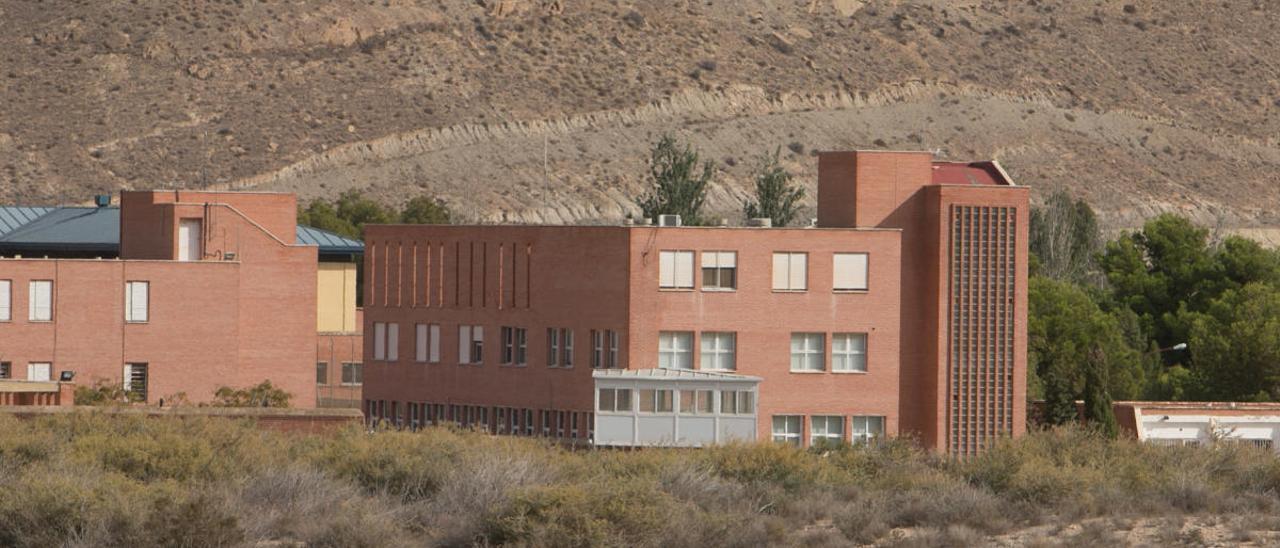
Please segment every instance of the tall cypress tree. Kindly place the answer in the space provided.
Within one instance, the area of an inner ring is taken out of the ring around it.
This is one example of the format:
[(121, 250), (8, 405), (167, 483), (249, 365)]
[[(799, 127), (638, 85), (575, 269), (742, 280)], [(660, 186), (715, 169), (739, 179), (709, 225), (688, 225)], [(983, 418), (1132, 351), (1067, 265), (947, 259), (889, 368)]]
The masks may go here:
[(1100, 347), (1096, 346), (1090, 351), (1086, 367), (1086, 373), (1084, 395), (1084, 417), (1087, 424), (1091, 427), (1096, 429), (1107, 437), (1113, 439), (1119, 435), (1119, 429), (1112, 405), (1112, 401), (1107, 388), (1107, 368), (1105, 352)]

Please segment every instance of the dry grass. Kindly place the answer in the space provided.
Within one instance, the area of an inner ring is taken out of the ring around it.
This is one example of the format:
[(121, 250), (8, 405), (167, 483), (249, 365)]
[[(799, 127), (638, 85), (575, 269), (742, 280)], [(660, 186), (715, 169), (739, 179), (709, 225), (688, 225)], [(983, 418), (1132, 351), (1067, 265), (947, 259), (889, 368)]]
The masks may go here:
[(1122, 543), (1137, 522), (1165, 524), (1153, 528), (1160, 541), (1184, 545), (1202, 543), (1213, 523), (1236, 543), (1273, 538), (1280, 483), (1280, 460), (1251, 447), (1161, 448), (1123, 441), (1109, 442), (1075, 430), (1040, 433), (999, 445), (981, 458), (962, 463), (924, 453), (901, 441), (877, 447), (811, 452), (767, 444), (729, 446), (697, 451), (568, 451), (538, 441), (432, 429), (420, 433), (345, 431), (322, 438), (261, 432), (248, 423), (219, 419), (148, 419), (80, 414), (27, 421), (0, 418), (0, 546), (242, 546), (266, 543), (300, 543), (307, 546), (514, 545), (597, 546), (837, 546), (861, 544), (904, 546), (966, 546), (1036, 528), (1045, 530), (1043, 545), (1077, 546)]

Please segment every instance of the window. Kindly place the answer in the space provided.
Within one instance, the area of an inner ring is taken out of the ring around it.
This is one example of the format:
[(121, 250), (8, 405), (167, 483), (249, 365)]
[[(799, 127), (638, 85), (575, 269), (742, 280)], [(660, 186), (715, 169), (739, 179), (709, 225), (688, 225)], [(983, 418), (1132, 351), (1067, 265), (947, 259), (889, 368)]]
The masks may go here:
[(591, 330), (592, 344), (592, 348), (591, 367), (595, 369), (601, 368), (603, 364), (604, 332), (599, 330)]
[(810, 445), (819, 445), (825, 443), (831, 443), (838, 444), (843, 441), (844, 425), (842, 416), (814, 416), (810, 418), (810, 426), (811, 434)]
[(680, 390), (680, 413), (685, 414), (712, 414), (714, 411), (713, 392), (709, 390)]
[(548, 410), (542, 410), (540, 414), (540, 418), (542, 430), (542, 436), (549, 437), (551, 432), (551, 412)]
[(730, 290), (736, 290), (736, 252), (717, 251), (703, 251), (702, 256), (702, 287), (703, 291)]
[(850, 434), (851, 441), (855, 444), (870, 443), (882, 438), (884, 435), (884, 416), (853, 416)]
[(774, 442), (791, 444), (797, 446), (801, 446), (802, 424), (802, 416), (773, 416), (772, 421), (772, 438)]
[(131, 281), (126, 283), (125, 300), (125, 322), (144, 323), (148, 321), (149, 313), (149, 282), (143, 281)]
[(639, 392), (639, 411), (645, 413), (670, 413), (673, 409), (673, 390), (641, 389)]
[(631, 397), (632, 389), (623, 389), (603, 388), (599, 390), (599, 397), (598, 410), (601, 412), (632, 412)]
[(807, 253), (775, 252), (773, 256), (773, 279), (772, 288), (776, 291), (805, 291), (807, 287)]
[(387, 361), (398, 361), (398, 349), (399, 345), (398, 338), (398, 323), (387, 323), (387, 341), (386, 345)]
[(179, 239), (178, 261), (197, 261), (203, 259), (203, 254), (202, 245), (203, 241), (202, 234), (202, 220), (197, 218), (179, 220)]
[(0, 379), (8, 379), (12, 378), (12, 366), (11, 362), (0, 362)]
[(524, 328), (515, 328), (515, 363), (522, 366), (527, 364), (527, 330)]
[(571, 419), (570, 432), (570, 438), (575, 439), (579, 436), (579, 413), (575, 412), (570, 412)]
[(692, 369), (692, 332), (674, 332), (664, 331), (659, 333), (659, 368), (676, 369)]
[(547, 328), (547, 367), (557, 367), (559, 363), (560, 353), (560, 330), (555, 328)]
[(414, 402), (407, 403), (409, 421), (409, 425), (412, 430), (417, 430), (420, 424), (419, 417), (418, 404)]
[(11, 280), (0, 280), (0, 321), (11, 321), (12, 317), (11, 304), (12, 300), (11, 293), (11, 288), (12, 284)]
[(328, 363), (326, 362), (320, 361), (316, 363), (316, 384), (320, 385), (324, 385), (328, 384)]
[(619, 368), (619, 333), (614, 330), (607, 330), (608, 347), (608, 351), (606, 364), (606, 368)]
[(386, 324), (381, 322), (376, 322), (373, 324), (374, 330), (374, 349), (373, 356), (374, 360), (386, 360)]
[(33, 362), (28, 363), (27, 372), (27, 381), (47, 381), (51, 380), (51, 364), (47, 362)]
[(502, 343), (502, 348), (501, 363), (505, 364), (509, 364), (513, 363), (514, 355), (514, 328), (505, 326), (500, 328), (500, 332)]
[(463, 325), (459, 327), (459, 364), (483, 364), (483, 327)]
[(732, 332), (702, 332), (701, 340), (700, 368), (704, 370), (732, 370), (736, 369), (735, 358), (736, 334)]
[(342, 384), (351, 386), (358, 385), (362, 385), (362, 364), (357, 362), (344, 362), (342, 365)]
[(430, 324), (428, 330), (429, 336), (428, 359), (430, 363), (440, 363), (440, 326), (436, 324)]
[(571, 368), (574, 364), (574, 333), (572, 329), (561, 329), (562, 350), (561, 363), (562, 367)]
[(867, 372), (866, 353), (867, 335), (863, 333), (839, 333), (833, 334), (832, 345), (832, 371), (850, 371)]
[(556, 414), (557, 436), (559, 438), (565, 437), (566, 427), (565, 411), (557, 411)]
[(825, 335), (821, 333), (793, 333), (791, 337), (791, 371), (824, 371)]
[(430, 330), (428, 324), (415, 324), (415, 361), (422, 363), (427, 362), (429, 357), (430, 341)]
[(29, 282), (29, 321), (52, 321), (52, 296), (53, 282), (49, 280), (35, 280)]
[(693, 277), (694, 251), (661, 251), (659, 263), (660, 275), (660, 289), (693, 289), (694, 285)]
[(533, 436), (535, 431), (533, 409), (524, 409), (524, 414), (525, 436)]
[(129, 394), (132, 400), (146, 402), (148, 397), (148, 364), (144, 363), (130, 363), (125, 365), (123, 388), (125, 392)]
[(721, 392), (721, 414), (754, 414), (754, 393), (750, 391), (739, 391), (725, 390)]
[(833, 289), (837, 291), (864, 291), (868, 289), (868, 255), (864, 253), (835, 253), (833, 260)]

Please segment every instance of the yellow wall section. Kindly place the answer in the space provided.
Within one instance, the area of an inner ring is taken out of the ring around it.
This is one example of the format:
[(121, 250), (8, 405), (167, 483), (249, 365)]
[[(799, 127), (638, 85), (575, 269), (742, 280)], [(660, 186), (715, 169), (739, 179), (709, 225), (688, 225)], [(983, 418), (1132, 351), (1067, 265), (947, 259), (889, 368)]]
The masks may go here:
[(341, 332), (349, 333), (357, 331), (356, 318), (356, 265), (352, 263), (338, 263), (320, 262), (318, 266), (317, 331), (322, 333)]

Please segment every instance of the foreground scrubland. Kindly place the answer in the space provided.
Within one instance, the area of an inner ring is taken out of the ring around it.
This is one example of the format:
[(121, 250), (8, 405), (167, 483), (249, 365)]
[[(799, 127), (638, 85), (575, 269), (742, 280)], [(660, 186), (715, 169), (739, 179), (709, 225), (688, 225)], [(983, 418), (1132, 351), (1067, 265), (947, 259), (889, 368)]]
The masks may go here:
[(926, 454), (901, 441), (875, 447), (806, 451), (768, 444), (730, 446), (706, 450), (568, 451), (536, 441), (434, 429), (416, 433), (345, 431), (329, 436), (302, 437), (262, 431), (247, 423), (214, 419), (150, 419), (80, 414), (23, 421), (0, 415), (0, 546), (243, 546), (247, 545), (370, 546), (440, 545), (635, 546), (883, 545), (922, 546), (997, 544), (1090, 545), (1130, 542), (1136, 533), (1157, 544), (1268, 543), (1280, 538), (1280, 460), (1259, 449), (1231, 445), (1173, 448), (1104, 440), (1074, 428), (1040, 433), (1001, 445), (977, 460), (958, 462)]

